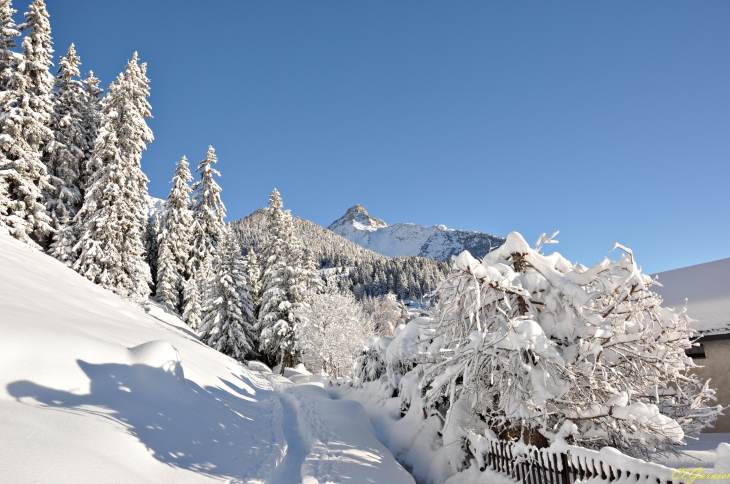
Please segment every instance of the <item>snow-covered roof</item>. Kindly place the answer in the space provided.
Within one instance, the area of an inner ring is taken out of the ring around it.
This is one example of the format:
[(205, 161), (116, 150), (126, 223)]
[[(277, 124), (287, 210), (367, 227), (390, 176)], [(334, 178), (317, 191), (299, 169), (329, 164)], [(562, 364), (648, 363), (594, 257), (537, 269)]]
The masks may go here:
[(688, 315), (698, 321), (692, 326), (704, 335), (730, 334), (730, 258), (663, 272), (656, 274), (663, 287), (654, 287), (655, 291), (664, 298), (664, 306), (680, 309), (685, 305), (685, 299), (688, 299)]

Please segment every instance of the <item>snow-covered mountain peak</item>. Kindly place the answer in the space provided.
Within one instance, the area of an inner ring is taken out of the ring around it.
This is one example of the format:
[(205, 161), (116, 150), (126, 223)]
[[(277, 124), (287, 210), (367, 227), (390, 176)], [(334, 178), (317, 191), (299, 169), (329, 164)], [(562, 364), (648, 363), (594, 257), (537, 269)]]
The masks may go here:
[(381, 220), (370, 216), (366, 209), (362, 205), (358, 204), (349, 208), (343, 216), (331, 224), (328, 228), (333, 231), (341, 235), (344, 233), (353, 233), (353, 231), (366, 231), (370, 232), (382, 228), (388, 227), (388, 224)]
[(349, 240), (378, 253), (389, 256), (421, 256), (446, 261), (453, 255), (458, 254), (464, 250), (468, 250), (476, 257), (481, 257), (504, 242), (503, 238), (483, 233), (450, 229), (444, 225), (427, 226), (410, 223), (398, 223), (390, 226), (382, 220), (372, 217), (363, 206), (358, 204), (348, 209), (344, 215), (330, 225), (328, 229)]

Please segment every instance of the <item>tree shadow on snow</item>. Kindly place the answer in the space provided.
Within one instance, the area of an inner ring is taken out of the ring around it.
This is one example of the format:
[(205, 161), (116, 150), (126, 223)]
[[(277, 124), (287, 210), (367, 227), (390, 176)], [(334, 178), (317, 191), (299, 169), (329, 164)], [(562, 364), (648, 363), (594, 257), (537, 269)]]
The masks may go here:
[(233, 478), (254, 477), (257, 469), (273, 449), (272, 413), (268, 392), (245, 380), (235, 383), (222, 381), (237, 394), (213, 387), (201, 387), (192, 381), (178, 378), (163, 369), (141, 364), (92, 364), (77, 359), (78, 364), (91, 381), (89, 394), (81, 395), (45, 387), (29, 381), (16, 381), (7, 386), (8, 393), (22, 403), (102, 416), (119, 422), (152, 452), (156, 459), (171, 466), (220, 477)]

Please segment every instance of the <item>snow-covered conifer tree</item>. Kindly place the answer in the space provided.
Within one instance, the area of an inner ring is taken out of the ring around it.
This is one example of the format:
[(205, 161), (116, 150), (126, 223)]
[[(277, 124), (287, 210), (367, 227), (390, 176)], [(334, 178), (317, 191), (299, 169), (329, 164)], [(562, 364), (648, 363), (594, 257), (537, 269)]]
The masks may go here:
[[(20, 56), (12, 50), (16, 46), (15, 37), (20, 35), (12, 15), (17, 12), (12, 6), (12, 2), (8, 0), (0, 0), (0, 104), (3, 113), (7, 113), (9, 107), (13, 106), (17, 93), (8, 92), (17, 80), (17, 66)], [(10, 173), (5, 174), (0, 171), (0, 229), (7, 230), (10, 224), (7, 219), (13, 202), (10, 193), (10, 188), (7, 177)], [(3, 169), (6, 151), (2, 150), (0, 160), (0, 169)], [(5, 123), (1, 124), (4, 133), (6, 129)], [(6, 141), (0, 140), (1, 146), (5, 145)]]
[[(158, 253), (158, 269), (156, 290), (155, 294), (157, 301), (172, 311), (179, 311), (180, 306), (182, 291), (178, 286), (185, 282), (184, 277), (181, 281), (177, 272), (169, 243), (160, 243)], [(160, 236), (162, 240), (165, 236), (164, 228)]]
[(13, 14), (17, 12), (12, 6), (11, 0), (0, 0), (0, 93), (8, 90), (10, 81), (14, 72), (17, 68), (18, 54), (11, 50), (16, 47), (15, 37), (21, 35), (13, 19)]
[(147, 223), (145, 231), (143, 235), (143, 244), (145, 248), (145, 261), (148, 265), (150, 269), (151, 282), (150, 289), (154, 296), (158, 280), (157, 277), (158, 266), (159, 238), (161, 232), (160, 219), (160, 213), (155, 213), (147, 219)]
[(309, 291), (316, 283), (305, 263), (300, 245), (293, 231), (292, 217), (289, 211), (284, 211), (280, 194), (275, 188), (271, 193), (267, 210), (267, 226), (268, 238), (262, 253), (262, 291), (257, 328), (260, 333), (261, 348), (273, 362), (279, 360), (282, 374), (285, 368), (293, 366), (297, 352), (297, 327), (303, 320)]
[(51, 181), (55, 188), (53, 196), (47, 197), (46, 204), (56, 232), (49, 250), (51, 255), (71, 267), (75, 261), (76, 254), (73, 249), (78, 239), (78, 228), (72, 221), (82, 204), (84, 196), (83, 176), (97, 130), (90, 131), (86, 121), (88, 107), (87, 98), (83, 82), (74, 78), (80, 76), (79, 68), (80, 60), (72, 43), (66, 56), (60, 57), (56, 85), (57, 91), (54, 96), (54, 109), (50, 126), (54, 133), (54, 141), (50, 146), (50, 151), (46, 161)]
[[(32, 233), (39, 242), (53, 231), (44, 203), (44, 194), (53, 192), (42, 156), (53, 136), (48, 126), (53, 108), (52, 93), (54, 80), (49, 70), (52, 63), (52, 45), (48, 15), (43, 0), (35, 0), (26, 14), (26, 22), (19, 26), (21, 31), (29, 31), (22, 43), (23, 52), (20, 58), (7, 55), (6, 60), (12, 65), (7, 67), (6, 89), (2, 94), (2, 104), (0, 108), (0, 177), (3, 181), (0, 185), (5, 192), (0, 199), (0, 225), (15, 237), (32, 245), (36, 245), (29, 237)], [(12, 21), (5, 18), (3, 33), (5, 45), (12, 39)], [(2, 15), (7, 18), (7, 12), (12, 10), (7, 2)]]
[(141, 169), (141, 155), (146, 146), (154, 138), (144, 119), (151, 117), (149, 105), (147, 99), (149, 92), (144, 64), (139, 65), (136, 52), (124, 71), (112, 84), (102, 103), (102, 122), (89, 165), (93, 169), (83, 206), (73, 221), (79, 228), (80, 237), (75, 249), (80, 254), (73, 268), (91, 280), (115, 292), (123, 297), (142, 302), (149, 293), (150, 273), (145, 258), (143, 235), (147, 225), (146, 203), (145, 199), (147, 178)]
[(196, 331), (199, 329), (201, 322), (202, 310), (201, 295), (198, 286), (198, 278), (196, 273), (196, 269), (193, 269), (189, 279), (183, 283), (183, 306), (182, 319), (192, 330)]
[(169, 194), (162, 215), (159, 246), (157, 300), (173, 310), (178, 311), (182, 309), (184, 282), (190, 277), (191, 231), (193, 223), (192, 213), (189, 208), (191, 188), (188, 184), (192, 179), (187, 160), (184, 156), (177, 164), (176, 170), (171, 182), (173, 186)]
[(52, 220), (52, 226), (57, 230), (51, 249), (52, 255), (58, 254), (60, 260), (64, 260), (68, 250), (68, 236), (60, 233), (72, 220), (83, 202), (83, 197), (80, 185), (80, 174), (86, 161), (86, 153), (89, 143), (88, 135), (85, 131), (83, 124), (86, 101), (82, 82), (75, 78), (81, 75), (79, 71), (80, 60), (72, 43), (66, 56), (60, 56), (54, 98), (54, 110), (51, 117), (50, 127), (54, 134), (54, 142), (50, 144), (50, 150), (47, 156), (46, 163), (51, 182), (55, 189), (53, 194), (47, 200), (46, 205)]
[(285, 279), (288, 257), (286, 250), (286, 244), (288, 237), (287, 230), (288, 226), (285, 220), (287, 215), (283, 210), (282, 198), (275, 188), (269, 198), (269, 206), (267, 210), (267, 240), (262, 252), (262, 274), (261, 303), (257, 326), (257, 330), (260, 335), (260, 348), (269, 358), (272, 363), (282, 359), (282, 340), (288, 337), (292, 331), (290, 323), (287, 319), (290, 304), (287, 299)]
[(94, 76), (93, 71), (89, 71), (88, 76), (83, 80), (85, 107), (83, 114), (83, 129), (87, 136), (87, 143), (83, 148), (85, 155), (85, 162), (82, 164), (79, 183), (83, 194), (93, 173), (93, 164), (89, 165), (93, 152), (94, 144), (97, 137), (101, 121), (101, 95), (103, 91), (99, 86), (100, 80)]
[(254, 355), (256, 336), (254, 330), (253, 302), (250, 293), (250, 289), (246, 282), (240, 248), (231, 236), (228, 240), (221, 244), (218, 259), (208, 292), (208, 298), (205, 302), (203, 311), (204, 317), (200, 328), (201, 340), (211, 347), (241, 361)]
[(21, 69), (26, 81), (26, 88), (27, 102), (38, 124), (26, 132), (26, 139), (30, 146), (41, 151), (47, 148), (47, 144), (53, 140), (53, 133), (49, 128), (53, 107), (53, 91), (55, 80), (49, 69), (53, 66), (52, 57), (53, 52), (49, 16), (43, 0), (34, 0), (25, 14), (26, 22), (19, 26), (21, 32), (28, 31), (22, 42), (23, 54)]
[[(213, 166), (217, 162), (216, 151), (210, 146), (205, 159), (200, 162), (196, 170), (200, 175), (200, 179), (193, 184), (192, 209), (194, 223), (192, 231), (192, 265), (197, 270), (206, 258), (210, 258), (211, 267), (215, 264), (218, 254), (218, 248), (224, 240), (227, 230), (224, 222), (225, 214), (225, 208), (220, 197), (221, 188), (212, 177), (221, 175)], [(197, 277), (203, 277), (203, 271), (197, 271)], [(198, 279), (199, 285), (204, 284), (205, 279)], [(203, 287), (199, 286), (199, 291), (203, 292)]]
[(253, 249), (250, 249), (249, 251), (243, 259), (243, 265), (253, 303), (255, 319), (258, 319), (258, 310), (260, 306), (261, 298), (261, 271), (259, 257)]

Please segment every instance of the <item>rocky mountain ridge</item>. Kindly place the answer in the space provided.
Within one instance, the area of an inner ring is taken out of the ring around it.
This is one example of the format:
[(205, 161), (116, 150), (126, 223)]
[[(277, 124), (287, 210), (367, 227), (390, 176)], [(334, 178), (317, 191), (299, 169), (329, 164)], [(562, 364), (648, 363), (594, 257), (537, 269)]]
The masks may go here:
[(457, 255), (467, 249), (474, 257), (481, 258), (491, 250), (503, 244), (504, 238), (481, 232), (450, 229), (444, 225), (427, 226), (409, 223), (400, 223), (389, 225), (384, 221), (371, 216), (363, 206), (358, 204), (348, 209), (344, 215), (330, 225), (328, 229), (350, 241), (380, 254), (393, 257), (419, 256), (444, 261), (448, 261), (452, 255)]

